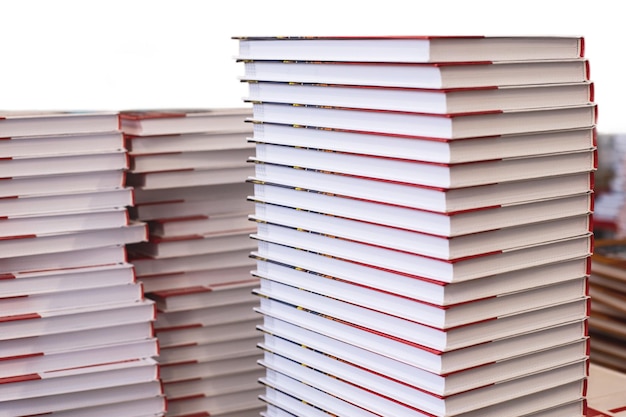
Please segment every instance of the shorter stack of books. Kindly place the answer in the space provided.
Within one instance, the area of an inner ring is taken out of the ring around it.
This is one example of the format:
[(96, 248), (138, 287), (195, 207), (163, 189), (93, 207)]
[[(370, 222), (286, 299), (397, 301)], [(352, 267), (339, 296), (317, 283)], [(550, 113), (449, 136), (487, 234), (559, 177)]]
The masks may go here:
[(138, 416), (160, 416), (165, 412), (165, 402), (154, 357), (159, 353), (153, 326), (156, 315), (155, 303), (144, 298), (143, 286), (136, 281), (133, 267), (127, 260), (125, 245), (145, 241), (147, 237), (147, 224), (129, 220), (128, 207), (133, 205), (132, 192), (124, 183), (128, 162), (117, 113), (85, 112), (14, 112), (0, 115), (0, 178), (0, 300), (0, 409), (5, 416), (41, 415)]
[(263, 404), (257, 399), (262, 390), (257, 381), (263, 371), (256, 362), (263, 354), (255, 346), (262, 338), (255, 328), (262, 320), (253, 310), (259, 301), (252, 293), (259, 280), (249, 274), (255, 262), (248, 256), (255, 243), (249, 237), (255, 226), (246, 217), (255, 209), (247, 199), (253, 187), (245, 181), (255, 168), (246, 161), (253, 152), (253, 145), (247, 141), (252, 129), (244, 120), (252, 114), (250, 109), (194, 109), (127, 111), (121, 113), (122, 127), (130, 155), (130, 170), (127, 183), (135, 188), (135, 204), (131, 216), (149, 225), (149, 241), (129, 246), (130, 258), (149, 298), (155, 302), (158, 310), (155, 328), (160, 347), (159, 366), (168, 406), (167, 416), (212, 415), (245, 417), (258, 415)]

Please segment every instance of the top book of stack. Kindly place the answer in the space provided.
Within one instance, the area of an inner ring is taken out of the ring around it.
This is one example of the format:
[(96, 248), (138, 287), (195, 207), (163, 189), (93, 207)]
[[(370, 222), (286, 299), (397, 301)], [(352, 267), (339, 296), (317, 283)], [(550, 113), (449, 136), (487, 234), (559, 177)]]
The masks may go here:
[(238, 130), (242, 130), (241, 125), (243, 118), (248, 115), (246, 109), (233, 108), (199, 109), (193, 108), (181, 109), (139, 110), (128, 110), (120, 112), (120, 128), (127, 135), (147, 136), (154, 135), (176, 135), (201, 132), (210, 133)]
[(254, 37), (235, 37), (239, 42), (239, 60), (295, 60), (328, 61), (397, 62), (427, 63), (432, 62), (502, 61), (573, 59), (584, 57), (584, 37), (534, 36), (530, 37), (518, 36), (368, 36), (314, 36)]
[(74, 112), (68, 111), (4, 111), (0, 110), (0, 138), (8, 138), (22, 136), (55, 135), (64, 135), (119, 131), (119, 120), (117, 112), (95, 111), (78, 111)]

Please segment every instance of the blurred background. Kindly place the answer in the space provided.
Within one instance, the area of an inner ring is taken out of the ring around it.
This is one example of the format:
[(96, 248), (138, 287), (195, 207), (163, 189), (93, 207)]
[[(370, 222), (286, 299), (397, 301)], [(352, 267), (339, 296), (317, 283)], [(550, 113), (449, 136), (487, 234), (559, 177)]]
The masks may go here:
[(626, 132), (626, 121), (621, 108), (626, 89), (624, 85), (623, 48), (626, 38), (619, 2), (593, 2), (578, 0), (526, 0), (522, 2), (505, 2), (494, 0), (384, 0), (326, 0), (304, 1), (270, 0), (259, 1), (245, 0), (228, 1), (204, 0), (90, 0), (0, 0), (0, 36), (3, 44), (0, 55), (2, 82), (0, 109), (112, 109), (163, 107), (241, 107), (246, 88), (237, 79), (243, 68), (234, 61), (238, 45), (232, 36), (257, 35), (565, 35), (584, 36), (600, 111), (599, 131), (606, 134)]

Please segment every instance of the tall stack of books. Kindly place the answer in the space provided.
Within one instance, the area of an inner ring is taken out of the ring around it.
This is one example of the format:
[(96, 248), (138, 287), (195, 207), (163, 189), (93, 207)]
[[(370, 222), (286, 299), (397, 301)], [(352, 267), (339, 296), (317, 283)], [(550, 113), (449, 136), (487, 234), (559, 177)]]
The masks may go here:
[(158, 310), (155, 328), (160, 347), (159, 365), (168, 407), (167, 416), (257, 416), (262, 405), (258, 398), (261, 388), (257, 382), (261, 369), (256, 362), (261, 355), (256, 346), (261, 337), (255, 327), (262, 321), (253, 309), (259, 302), (251, 291), (259, 285), (258, 280), (249, 274), (255, 262), (248, 256), (255, 245), (249, 237), (255, 226), (246, 218), (255, 209), (247, 199), (253, 187), (245, 181), (255, 168), (246, 161), (254, 152), (254, 145), (248, 142), (252, 127), (244, 121), (251, 115), (251, 108), (231, 109), (194, 109), (121, 111), (122, 129), (125, 135), (130, 158), (130, 170), (127, 183), (135, 188), (135, 203), (131, 217), (148, 223), (149, 240), (129, 247), (130, 259), (136, 269), (137, 277), (144, 285), (146, 296), (155, 301)]
[(154, 357), (158, 352), (157, 340), (154, 335), (155, 303), (144, 298), (142, 286), (135, 279), (133, 267), (127, 260), (125, 245), (144, 241), (147, 237), (146, 223), (129, 221), (128, 206), (132, 205), (132, 190), (123, 186), (128, 163), (117, 112), (7, 112), (0, 115), (0, 246), (0, 413), (4, 416), (43, 415), (73, 416), (78, 415), (101, 416), (119, 415), (140, 417), (163, 415), (165, 402)]
[(260, 305), (264, 376), (266, 416), (482, 416), (583, 416), (588, 358), (588, 279), (592, 242), (591, 222), (593, 175), (596, 168), (595, 130), (596, 109), (581, 37), (239, 37), (239, 60), (245, 64), (242, 80), (250, 83), (247, 101), (253, 104), (255, 155), (254, 193), (257, 248), (254, 253)]

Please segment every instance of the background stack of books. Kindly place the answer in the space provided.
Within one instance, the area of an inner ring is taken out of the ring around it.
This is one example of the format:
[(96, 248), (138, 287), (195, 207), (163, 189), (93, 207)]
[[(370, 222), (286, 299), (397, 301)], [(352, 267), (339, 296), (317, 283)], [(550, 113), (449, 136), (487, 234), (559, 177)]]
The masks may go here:
[(155, 303), (144, 298), (142, 286), (136, 282), (132, 265), (128, 263), (124, 245), (144, 241), (147, 237), (146, 223), (129, 221), (127, 206), (132, 205), (132, 190), (123, 186), (128, 162), (117, 113), (81, 112), (15, 112), (0, 115), (0, 240), (0, 415), (7, 416), (39, 415), (72, 416), (78, 415), (101, 416), (119, 415), (141, 417), (162, 415), (166, 407), (154, 357), (159, 350), (152, 326), (155, 316)]
[(590, 282), (590, 294), (592, 298), (591, 313), (589, 320), (589, 332), (592, 337), (590, 355), (591, 360), (595, 363), (622, 372), (626, 372), (626, 241), (622, 239), (602, 239), (595, 242), (595, 249), (592, 259)]
[(260, 278), (259, 290), (263, 357), (266, 416), (455, 416), (584, 416), (588, 353), (588, 278), (592, 245), (591, 221), (593, 177), (596, 166), (595, 132), (596, 110), (581, 38), (335, 37), (238, 37), (253, 114), (256, 170), (253, 176), (257, 248), (255, 276)]
[(589, 378), (590, 382), (587, 399), (588, 403), (587, 417), (622, 417), (626, 416), (626, 375), (622, 372), (600, 365), (592, 361), (589, 368)]
[(204, 415), (247, 417), (258, 414), (262, 403), (257, 399), (261, 388), (257, 381), (261, 370), (256, 362), (261, 354), (255, 346), (261, 336), (254, 328), (261, 320), (252, 308), (259, 303), (251, 291), (258, 286), (258, 279), (250, 276), (254, 261), (248, 255), (255, 245), (249, 236), (254, 227), (247, 217), (254, 209), (247, 199), (253, 187), (245, 181), (255, 168), (246, 159), (254, 153), (252, 144), (248, 142), (252, 126), (244, 122), (252, 110), (241, 109), (215, 109), (127, 111), (121, 113), (122, 129), (125, 134), (130, 157), (128, 184), (135, 187), (135, 204), (131, 216), (149, 224), (149, 241), (129, 246), (130, 260), (135, 266), (138, 279), (144, 284), (147, 297), (155, 301), (158, 309), (155, 327), (161, 351), (158, 359), (168, 405), (167, 416)]
[(600, 162), (595, 177), (594, 227), (594, 239), (623, 239), (626, 235), (626, 211), (625, 207), (626, 195), (626, 143), (624, 135), (599, 134), (597, 139), (598, 143), (598, 158)]

